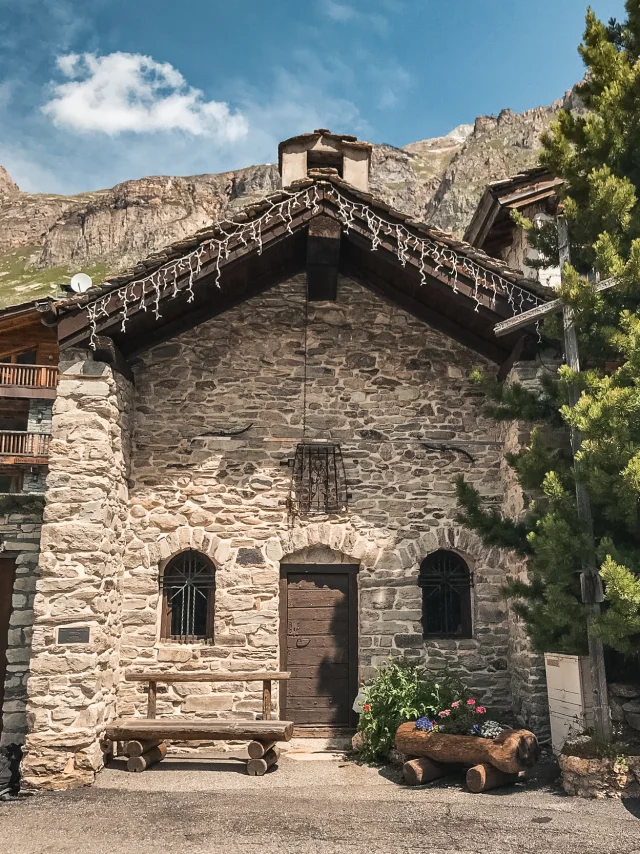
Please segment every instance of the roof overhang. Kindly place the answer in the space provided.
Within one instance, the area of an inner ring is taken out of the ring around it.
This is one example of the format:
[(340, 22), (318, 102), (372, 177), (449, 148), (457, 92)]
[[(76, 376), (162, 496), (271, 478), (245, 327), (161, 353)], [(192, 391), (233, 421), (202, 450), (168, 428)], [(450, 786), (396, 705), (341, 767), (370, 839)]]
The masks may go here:
[(508, 179), (492, 183), (487, 186), (464, 236), (465, 241), (479, 249), (494, 253), (510, 243), (515, 226), (511, 216), (512, 210), (521, 210), (544, 202), (553, 204), (557, 200), (559, 187), (564, 183), (562, 179), (553, 176), (542, 166), (518, 174)]
[(524, 310), (543, 304), (550, 296), (538, 283), (526, 280), (499, 261), (446, 234), (415, 221), (347, 185), (338, 178), (311, 178), (245, 209), (231, 221), (219, 223), (150, 257), (134, 270), (84, 294), (54, 306), (61, 349), (73, 346), (96, 346), (96, 336), (110, 337), (126, 358), (225, 311), (306, 268), (308, 224), (318, 216), (330, 217), (341, 225), (339, 270), (497, 363), (504, 362), (522, 335), (496, 339), (493, 332), (494, 324)]

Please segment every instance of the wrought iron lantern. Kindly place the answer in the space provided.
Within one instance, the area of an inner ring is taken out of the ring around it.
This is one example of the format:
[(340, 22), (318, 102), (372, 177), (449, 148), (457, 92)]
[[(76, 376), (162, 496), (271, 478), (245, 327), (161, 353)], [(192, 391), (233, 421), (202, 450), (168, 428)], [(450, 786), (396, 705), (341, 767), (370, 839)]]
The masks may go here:
[(291, 464), (293, 468), (289, 501), (289, 511), (297, 515), (330, 514), (340, 513), (347, 510), (349, 496), (344, 464), (340, 447), (336, 444), (303, 442), (297, 445), (294, 459)]

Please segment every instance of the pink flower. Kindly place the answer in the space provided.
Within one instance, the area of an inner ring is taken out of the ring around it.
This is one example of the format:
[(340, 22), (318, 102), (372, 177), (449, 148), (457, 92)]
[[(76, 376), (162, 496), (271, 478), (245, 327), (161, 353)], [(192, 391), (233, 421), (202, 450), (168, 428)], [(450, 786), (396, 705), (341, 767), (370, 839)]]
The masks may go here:
[(478, 706), (476, 709), (476, 713), (481, 714), (485, 714), (486, 712), (486, 708), (482, 706)]
[(459, 707), (460, 704), (459, 701), (454, 701), (451, 703), (451, 707), (455, 709)]
[(446, 717), (450, 715), (451, 713), (449, 709), (439, 712), (439, 716), (442, 717)]
[(467, 701), (467, 705), (471, 706), (475, 706), (476, 702), (476, 700), (474, 699), (468, 699)]
[(365, 704), (363, 707), (364, 711), (370, 711), (371, 707), (370, 704)]

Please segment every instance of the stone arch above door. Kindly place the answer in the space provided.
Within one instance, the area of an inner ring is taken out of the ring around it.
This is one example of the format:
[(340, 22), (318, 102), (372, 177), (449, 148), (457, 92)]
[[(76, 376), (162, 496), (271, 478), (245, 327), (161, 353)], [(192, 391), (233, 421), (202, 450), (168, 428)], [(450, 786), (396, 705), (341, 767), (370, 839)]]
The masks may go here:
[(340, 551), (335, 550), (323, 544), (315, 544), (308, 546), (290, 554), (284, 555), (281, 560), (281, 564), (304, 564), (327, 565), (338, 565), (342, 564), (353, 565), (359, 565), (360, 561)]
[[(297, 562), (304, 563), (322, 562), (331, 563), (359, 564), (364, 569), (373, 569), (384, 551), (391, 543), (385, 538), (366, 537), (347, 525), (343, 524), (321, 523), (293, 529), (278, 535), (278, 542), (282, 553), (279, 557), (280, 562), (288, 563), (295, 562), (292, 556), (303, 557)], [(317, 549), (321, 550), (330, 560), (320, 560), (308, 557)]]

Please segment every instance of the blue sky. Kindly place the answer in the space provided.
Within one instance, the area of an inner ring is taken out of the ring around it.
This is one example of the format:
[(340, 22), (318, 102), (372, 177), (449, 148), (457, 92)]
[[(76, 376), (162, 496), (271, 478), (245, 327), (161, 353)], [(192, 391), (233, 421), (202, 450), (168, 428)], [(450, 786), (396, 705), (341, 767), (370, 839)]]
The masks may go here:
[[(0, 0), (0, 161), (24, 190), (67, 193), (110, 186), (120, 181), (150, 174), (191, 174), (220, 171), (275, 160), (278, 141), (296, 133), (324, 127), (399, 146), (423, 138), (445, 134), (458, 125), (507, 107), (517, 111), (552, 102), (582, 76), (582, 65), (576, 49), (584, 26), (585, 0), (277, 0)], [(623, 0), (591, 0), (599, 17), (623, 16)]]

